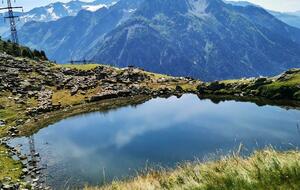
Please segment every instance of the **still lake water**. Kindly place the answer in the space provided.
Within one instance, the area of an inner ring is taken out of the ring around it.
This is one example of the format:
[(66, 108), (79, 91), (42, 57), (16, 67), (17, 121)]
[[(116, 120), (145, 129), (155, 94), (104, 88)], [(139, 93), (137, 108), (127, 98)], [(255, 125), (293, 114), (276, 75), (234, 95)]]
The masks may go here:
[[(245, 154), (257, 149), (270, 145), (282, 150), (293, 149), (300, 146), (300, 132), (297, 126), (300, 122), (300, 110), (288, 110), (274, 106), (266, 106), (260, 107), (253, 103), (227, 101), (216, 104), (209, 100), (200, 100), (196, 95), (185, 95), (180, 98), (172, 97), (165, 99), (161, 98), (153, 99), (143, 104), (134, 107), (130, 106), (104, 113), (99, 112), (86, 114), (68, 118), (40, 130), (34, 137), (36, 151), (40, 153), (41, 159), (41, 164), (46, 165), (47, 182), (56, 189), (64, 189), (68, 186), (73, 187), (79, 187), (85, 184), (95, 185), (133, 175), (147, 166), (156, 166), (173, 167), (180, 162), (185, 161), (205, 158), (209, 155), (219, 152), (218, 154), (226, 154), (243, 143), (248, 150)], [(19, 138), (12, 141), (12, 145), (22, 144), (22, 151), (28, 154), (28, 138)]]

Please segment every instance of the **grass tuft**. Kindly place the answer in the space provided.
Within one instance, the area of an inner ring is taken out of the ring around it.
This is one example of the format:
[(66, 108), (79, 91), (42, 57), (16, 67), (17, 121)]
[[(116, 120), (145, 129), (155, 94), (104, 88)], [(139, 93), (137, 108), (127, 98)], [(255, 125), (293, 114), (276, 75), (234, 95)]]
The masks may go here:
[(300, 189), (300, 155), (299, 151), (277, 152), (272, 149), (268, 149), (263, 151), (258, 151), (248, 158), (244, 158), (237, 156), (225, 157), (218, 161), (203, 163), (187, 163), (184, 165), (178, 167), (172, 171), (167, 171), (153, 172), (142, 176), (138, 176), (130, 181), (115, 181), (111, 184), (103, 187), (86, 187), (86, 190), (151, 190), (168, 189), (211, 190), (274, 190), (296, 190)]

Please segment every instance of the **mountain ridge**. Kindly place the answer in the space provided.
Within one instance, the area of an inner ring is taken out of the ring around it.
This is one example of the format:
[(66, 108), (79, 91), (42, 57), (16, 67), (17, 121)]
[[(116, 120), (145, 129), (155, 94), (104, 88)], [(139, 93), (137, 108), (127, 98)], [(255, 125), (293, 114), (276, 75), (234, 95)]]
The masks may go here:
[[(98, 10), (99, 9), (104, 7), (108, 7), (116, 3), (119, 0), (97, 0), (90, 2), (86, 2), (78, 0), (73, 0), (71, 1), (66, 3), (60, 2), (56, 2), (48, 4), (49, 5), (34, 8), (26, 12), (15, 12), (15, 16), (16, 15), (20, 17), (17, 23), (17, 27), (20, 28), (26, 23), (33, 21), (36, 22), (46, 22), (55, 21), (62, 18), (70, 16), (76, 16), (81, 10), (85, 10), (93, 12)], [(9, 26), (8, 23), (0, 23), (0, 33), (5, 36), (8, 36), (8, 30)], [(1, 13), (2, 16), (4, 16), (8, 13)]]
[[(267, 10), (267, 11), (278, 19), (282, 21), (291, 26), (295, 27), (300, 28), (300, 11), (290, 12), (282, 12), (271, 10)], [(235, 6), (243, 6), (243, 7), (247, 6), (251, 6), (260, 7), (259, 5), (254, 4), (247, 1), (223, 1), (226, 3), (231, 4)]]
[[(148, 70), (179, 76), (189, 76), (209, 80), (277, 74), (289, 68), (299, 66), (300, 60), (299, 54), (300, 30), (289, 26), (277, 19), (262, 8), (248, 6), (243, 8), (226, 4), (220, 0), (207, 1), (199, 0), (172, 1), (168, 0), (158, 1), (123, 0), (108, 9), (101, 9), (84, 17), (84, 11), (72, 18), (64, 18), (51, 24), (36, 24), (29, 23), (21, 32), (26, 45), (37, 44), (42, 48), (44, 40), (55, 45), (46, 49), (51, 58), (58, 58), (62, 63), (72, 59), (89, 59), (99, 62), (124, 67), (131, 65), (139, 66)], [(31, 32), (38, 28), (40, 32), (48, 35), (31, 38)], [(70, 29), (68, 25), (81, 28), (75, 31)]]
[[(110, 37), (110, 34), (107, 34), (106, 37), (107, 39), (102, 43), (102, 47), (99, 48), (99, 53), (97, 53), (95, 57), (87, 57), (89, 58), (103, 62), (110, 62), (114, 60), (112, 63), (115, 65), (120, 66), (126, 66), (130, 64), (132, 64), (138, 66), (143, 66), (147, 69), (151, 69), (156, 72), (161, 71), (163, 71), (163, 73), (174, 74), (175, 71), (170, 70), (172, 69), (179, 70), (179, 76), (180, 75), (186, 75), (194, 77), (197, 77), (207, 75), (203, 78), (205, 79), (212, 80), (216, 79), (213, 76), (211, 79), (209, 75), (213, 72), (215, 73), (217, 72), (218, 77), (216, 78), (233, 78), (237, 76), (242, 77), (242, 75), (230, 76), (230, 74), (234, 69), (235, 71), (234, 67), (240, 67), (241, 71), (242, 69), (242, 65), (238, 63), (237, 62), (235, 66), (229, 66), (224, 68), (224, 67), (221, 69), (217, 67), (221, 65), (214, 65), (213, 68), (209, 64), (207, 67), (208, 71), (209, 70), (206, 74), (204, 69), (200, 70), (193, 65), (196, 65), (194, 61), (198, 61), (198, 64), (202, 62), (208, 62), (208, 60), (209, 54), (205, 59), (205, 54), (202, 58), (197, 57), (203, 61), (193, 60), (188, 60), (190, 61), (185, 60), (190, 58), (189, 57), (197, 56), (198, 52), (194, 52), (193, 56), (189, 52), (193, 50), (184, 50), (184, 53), (180, 54), (180, 59), (182, 60), (177, 62), (189, 62), (189, 65), (181, 65), (180, 67), (180, 63), (175, 64), (175, 66), (173, 65), (174, 61), (170, 61), (169, 63), (166, 63), (168, 60), (163, 61), (166, 66), (162, 68), (156, 70), (155, 63), (151, 63), (147, 64), (139, 62), (140, 61), (133, 60), (125, 61), (129, 59), (126, 59), (127, 55), (125, 55), (123, 50), (119, 50), (120, 54), (115, 54), (109, 55), (109, 52), (115, 52), (111, 50), (115, 48), (116, 47), (123, 47), (124, 44), (130, 44), (127, 42), (117, 46), (109, 48), (105, 45), (108, 44), (114, 44), (114, 41), (106, 41), (109, 39), (113, 39), (113, 37)], [(225, 19), (221, 21), (225, 23), (226, 23), (226, 16), (222, 15), (223, 14), (227, 15), (226, 14), (226, 12), (221, 13), (217, 11), (220, 10), (220, 6), (224, 6), (223, 5), (221, 1), (210, 1), (210, 3), (208, 7), (207, 8), (209, 12), (210, 10), (210, 14), (215, 14), (216, 16), (215, 18), (218, 20)], [(160, 52), (166, 52), (170, 54), (169, 57), (175, 57), (177, 56), (173, 54), (170, 52), (179, 51), (183, 51), (181, 50), (174, 50), (174, 46), (176, 47), (176, 41), (175, 44), (171, 45), (171, 44), (166, 47), (166, 48), (161, 50)], [(271, 33), (268, 29), (262, 28), (262, 24), (259, 23), (256, 18), (248, 17), (247, 19), (258, 23), (255, 27), (258, 28), (259, 26), (260, 30), (262, 30), (267, 33)], [(199, 21), (201, 25), (205, 24), (205, 20), (206, 19), (210, 19), (206, 24), (209, 25), (212, 23), (218, 22), (213, 18), (208, 18), (204, 16), (205, 17), (196, 18), (202, 20), (200, 21)], [(153, 46), (149, 43), (146, 45), (139, 49), (147, 50), (146, 51), (150, 51), (149, 49), (158, 49), (162, 46), (160, 45), (155, 46), (157, 47), (152, 47)], [(146, 60), (149, 62), (150, 58), (139, 56), (140, 52), (138, 53), (134, 52), (130, 52), (134, 54), (130, 56), (130, 58), (137, 57), (141, 60)], [(155, 38), (156, 35), (152, 33), (148, 35), (153, 37), (154, 38), (150, 41), (154, 41), (159, 44), (161, 43), (159, 42), (166, 40), (167, 42), (170, 38), (166, 39), (163, 37), (159, 40)], [(297, 36), (293, 38), (291, 43), (285, 42), (292, 46), (295, 46), (294, 49), (297, 49), (298, 45), (292, 42), (299, 42), (300, 37), (299, 39), (298, 34)], [(273, 19), (272, 15), (268, 14), (265, 10), (261, 9), (255, 9), (257, 8), (254, 9), (257, 13), (267, 15), (267, 17)], [(202, 53), (209, 53), (211, 46), (212, 45), (208, 42), (205, 46), (197, 50), (200, 51), (204, 49), (206, 52)], [(248, 72), (247, 70), (244, 70), (244, 74), (243, 76), (251, 76), (250, 72), (255, 73), (256, 77), (258, 75), (267, 75), (267, 72), (263, 73), (256, 73), (252, 71)], [(247, 11), (253, 12), (252, 7), (246, 7), (248, 8), (243, 8), (243, 11), (247, 13)], [(284, 24), (279, 21), (275, 21), (273, 27), (277, 27), (277, 25), (282, 25)], [(175, 31), (175, 33), (186, 33), (186, 31), (182, 31), (180, 32), (181, 28), (180, 29), (181, 26), (178, 26), (179, 29)], [(261, 38), (266, 41), (270, 40), (263, 35), (262, 34)], [(120, 59), (120, 61), (118, 61), (119, 56), (123, 54), (125, 59)], [(210, 28), (212, 29), (206, 29), (210, 27), (206, 26), (207, 28), (204, 30), (211, 30), (212, 33), (216, 29)], [(161, 67), (161, 61), (157, 60), (156, 61), (156, 62), (160, 62), (160, 64), (156, 64), (156, 66)], [(157, 54), (151, 56), (151, 57), (155, 57), (160, 56), (159, 53), (155, 53)], [(279, 38), (277, 34), (273, 36), (274, 39)], [(283, 30), (282, 31), (280, 27), (280, 32), (284, 33), (288, 31)], [(227, 71), (227, 76), (222, 76), (224, 72), (226, 73)], [(291, 36), (295, 35), (296, 32), (292, 32)], [(172, 35), (176, 38), (179, 37), (175, 34)], [(118, 28), (111, 32), (113, 33), (118, 30)], [(180, 73), (183, 70), (188, 70), (188, 72), (182, 72)], [(187, 24), (186, 26), (182, 25), (182, 29), (183, 28), (187, 27)], [(228, 50), (223, 50), (223, 52), (228, 51), (230, 51), (228, 47)], [(182, 19), (187, 19), (182, 17), (176, 19)], [(207, 37), (207, 33), (206, 35), (204, 34), (203, 38)], [(187, 44), (187, 42), (180, 42), (183, 44)], [(227, 55), (221, 55), (225, 58), (226, 58)], [(148, 23), (144, 19), (143, 23)], [(218, 36), (219, 31), (217, 31), (216, 35)], [(195, 47), (196, 49), (195, 44), (190, 45)], [(224, 44), (219, 44), (217, 46), (221, 46)], [(126, 31), (126, 27), (125, 25), (124, 31)], [(104, 58), (108, 55), (110, 57), (106, 58)], [(136, 14), (140, 13), (137, 10)], [(186, 39), (184, 38), (181, 40), (183, 41)], [(263, 65), (265, 63), (259, 62)], [(212, 36), (212, 38), (216, 37), (217, 36)], [(220, 21), (219, 25), (222, 25)], [(152, 24), (153, 27), (156, 24)], [(172, 29), (171, 29), (167, 31), (172, 31)], [(242, 31), (238, 31), (242, 33), (244, 32)], [(144, 43), (140, 41), (139, 41), (139, 43)], [(146, 49), (149, 47), (151, 47), (152, 48)], [(204, 64), (200, 67), (205, 66)], [(198, 22), (194, 20), (193, 22)], [(216, 27), (218, 27), (217, 24), (216, 23)], [(114, 36), (119, 36), (115, 34)], [(192, 40), (197, 40), (196, 38)], [(146, 12), (144, 11), (139, 11), (142, 12)], [(200, 39), (202, 37), (200, 36), (199, 36)], [(215, 60), (213, 63), (210, 64), (214, 64)], [(226, 28), (222, 29), (226, 30)], [(219, 38), (220, 40), (223, 38)], [(238, 42), (236, 45), (238, 46)], [(128, 50), (130, 47), (126, 49)], [(295, 55), (295, 51), (293, 54)], [(174, 68), (170, 68), (172, 67), (176, 67)], [(133, 44), (131, 47), (134, 46)], [(134, 62), (135, 64), (131, 63)], [(222, 63), (225, 64), (226, 66), (226, 63)], [(197, 30), (197, 28), (194, 29)], [(200, 40), (199, 43), (201, 43)], [(217, 40), (216, 43), (218, 43)], [(276, 67), (275, 64), (274, 67)], [(251, 67), (248, 68), (251, 69)], [(185, 6), (180, 6), (183, 7)], [(142, 15), (137, 15), (140, 16)], [(153, 21), (156, 22), (158, 21)], [(156, 30), (151, 30), (154, 31)], [(143, 35), (145, 34), (140, 34)], [(135, 43), (137, 42), (132, 42)], [(164, 70), (167, 69), (169, 70)], [(201, 73), (200, 75), (198, 74)], [(200, 34), (201, 35), (201, 31)]]

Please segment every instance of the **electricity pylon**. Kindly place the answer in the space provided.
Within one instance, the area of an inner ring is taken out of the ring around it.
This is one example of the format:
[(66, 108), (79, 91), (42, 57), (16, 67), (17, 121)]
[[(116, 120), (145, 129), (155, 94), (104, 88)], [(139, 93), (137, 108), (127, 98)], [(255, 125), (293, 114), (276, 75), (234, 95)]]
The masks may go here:
[(20, 16), (15, 16), (13, 10), (16, 9), (23, 9), (23, 7), (19, 6), (13, 7), (11, 1), (12, 0), (7, 0), (7, 7), (0, 8), (0, 10), (8, 10), (8, 16), (5, 16), (4, 19), (9, 19), (11, 34), (11, 38), (12, 42), (17, 44), (19, 43), (18, 38), (16, 24), (15, 18), (17, 18)]

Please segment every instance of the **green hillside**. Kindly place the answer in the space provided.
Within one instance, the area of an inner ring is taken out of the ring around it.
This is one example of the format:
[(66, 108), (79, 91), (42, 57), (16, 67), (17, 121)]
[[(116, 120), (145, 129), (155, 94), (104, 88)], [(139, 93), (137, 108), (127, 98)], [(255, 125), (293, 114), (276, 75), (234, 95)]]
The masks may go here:
[(22, 46), (19, 45), (11, 42), (10, 40), (6, 41), (1, 39), (1, 36), (0, 39), (0, 53), (4, 53), (4, 52), (10, 55), (18, 57), (24, 57), (33, 59), (46, 60), (47, 60), (47, 57), (44, 51), (32, 50), (30, 48)]

